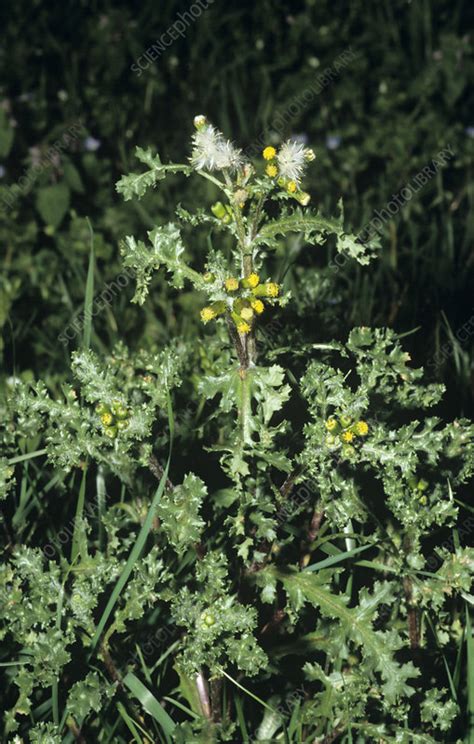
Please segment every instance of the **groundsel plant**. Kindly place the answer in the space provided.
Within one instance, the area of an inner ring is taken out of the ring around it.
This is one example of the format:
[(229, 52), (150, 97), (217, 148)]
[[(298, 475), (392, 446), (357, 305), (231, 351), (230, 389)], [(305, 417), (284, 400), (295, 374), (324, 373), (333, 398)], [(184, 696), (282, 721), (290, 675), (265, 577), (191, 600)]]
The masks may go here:
[[(373, 256), (373, 245), (361, 243), (344, 228), (343, 214), (333, 220), (312, 209), (302, 182), (316, 154), (293, 140), (263, 148), (260, 159), (252, 163), (203, 116), (197, 116), (188, 162), (167, 165), (151, 150), (136, 149), (145, 171), (122, 176), (116, 187), (126, 200), (139, 199), (165, 178), (179, 173), (207, 181), (215, 196), (194, 214), (179, 205), (175, 221), (149, 230), (147, 242), (128, 235), (121, 246), (124, 264), (136, 278), (135, 303), (144, 304), (156, 274), (164, 274), (175, 292), (191, 286), (200, 308), (191, 305), (203, 341), (176, 340), (169, 347), (132, 353), (120, 343), (106, 359), (87, 348), (73, 354), (71, 384), (56, 396), (42, 383), (15, 382), (3, 410), (3, 438), (7, 454), (1, 462), (0, 477), (6, 499), (15, 491), (16, 447), (27, 441), (43, 447), (63, 494), (80, 482), (73, 533), (57, 560), (47, 560), (37, 542), (31, 547), (12, 545), (0, 579), (2, 635), (15, 651), (7, 677), (9, 708), (4, 725), (6, 739), (21, 743), (27, 730), (32, 742), (110, 741), (183, 742), (399, 742), (403, 744), (458, 741), (467, 723), (466, 665), (473, 665), (469, 614), (474, 550), (463, 546), (467, 530), (455, 528), (465, 488), (474, 471), (474, 426), (464, 419), (445, 424), (433, 411), (443, 396), (442, 385), (423, 383), (423, 370), (414, 368), (396, 333), (385, 329), (354, 328), (345, 344), (333, 341), (294, 348), (294, 331), (287, 327), (279, 348), (267, 348), (264, 323), (291, 307), (292, 297), (276, 267), (292, 235), (321, 251), (334, 250), (365, 265)], [(182, 235), (204, 228), (209, 236), (207, 256), (191, 253)], [(148, 650), (158, 626), (168, 629), (169, 648)], [(95, 480), (99, 509), (83, 509), (90, 481)], [(194, 416), (194, 426), (180, 424), (179, 396)], [(14, 519), (25, 525), (25, 484)], [(444, 530), (453, 530), (452, 550), (438, 546)]]

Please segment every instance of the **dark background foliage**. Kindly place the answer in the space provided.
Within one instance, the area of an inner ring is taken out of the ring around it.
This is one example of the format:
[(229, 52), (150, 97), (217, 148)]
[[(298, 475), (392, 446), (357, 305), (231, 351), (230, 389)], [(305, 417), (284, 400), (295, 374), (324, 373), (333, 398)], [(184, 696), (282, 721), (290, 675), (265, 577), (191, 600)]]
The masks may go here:
[[(96, 288), (114, 279), (119, 274), (118, 242), (128, 230), (143, 231), (153, 222), (168, 219), (177, 200), (190, 208), (202, 196), (189, 184), (171, 180), (138, 204), (124, 205), (113, 188), (118, 176), (134, 167), (134, 145), (157, 147), (164, 160), (186, 158), (193, 115), (204, 112), (238, 142), (248, 147), (292, 135), (304, 136), (318, 154), (309, 185), (313, 201), (324, 213), (333, 213), (340, 198), (344, 199), (346, 222), (354, 232), (361, 229), (448, 144), (456, 155), (382, 226), (380, 258), (369, 267), (328, 268), (328, 256), (316, 250), (288, 266), (304, 317), (288, 310), (288, 327), (295, 323), (316, 340), (345, 334), (353, 324), (388, 325), (404, 332), (419, 328), (407, 341), (419, 363), (427, 363), (431, 377), (448, 381), (450, 410), (466, 413), (473, 408), (473, 327), (459, 331), (474, 315), (470, 168), (473, 140), (467, 84), (473, 68), (469, 28), (471, 10), (468, 2), (332, 2), (211, 3), (153, 63), (142, 56), (189, 7), (184, 3), (20, 2), (3, 7), (0, 94), (2, 102), (0, 153), (2, 198), (40, 156), (75, 123), (82, 123), (81, 135), (0, 215), (2, 270), (0, 302), (5, 371), (60, 378), (68, 366), (69, 349), (58, 344), (57, 336), (82, 307), (90, 238), (84, 216), (91, 218), (98, 256)], [(142, 311), (129, 305), (130, 289), (118, 293), (111, 304), (95, 318), (96, 342), (106, 348), (120, 336), (132, 341), (165, 338), (169, 332), (187, 334), (195, 332), (179, 311), (186, 298), (170, 296), (158, 279), (153, 305)], [(353, 56), (306, 105), (302, 97), (349, 49)], [(52, 198), (55, 225), (40, 204)], [(196, 261), (203, 247), (193, 241)], [(307, 314), (308, 293), (315, 313)], [(47, 192), (54, 183), (60, 191)]]
[[(378, 259), (365, 268), (348, 261), (335, 267), (331, 246), (302, 251), (303, 241), (295, 236), (275, 255), (273, 275), (292, 288), (293, 302), (264, 322), (268, 342), (288, 345), (287, 365), (298, 378), (307, 361), (300, 345), (345, 338), (354, 325), (389, 326), (406, 335), (403, 341), (417, 365), (425, 365), (429, 380), (446, 382), (447, 394), (443, 404), (447, 418), (474, 414), (474, 281), (472, 161), (474, 126), (468, 83), (473, 74), (471, 3), (466, 0), (338, 0), (213, 2), (153, 63), (143, 56), (190, 6), (182, 1), (109, 2), (20, 0), (0, 7), (0, 330), (1, 384), (15, 376), (45, 381), (54, 398), (70, 375), (70, 353), (82, 343), (80, 331), (65, 345), (58, 340), (83, 310), (90, 246), (89, 220), (94, 233), (96, 297), (112, 286), (111, 299), (94, 317), (92, 347), (104, 357), (121, 338), (132, 348), (160, 346), (172, 338), (195, 339), (206, 334), (198, 318), (202, 302), (195, 292), (171, 290), (161, 275), (153, 279), (151, 295), (143, 307), (131, 304), (133, 281), (118, 289), (116, 280), (123, 271), (118, 245), (127, 233), (142, 237), (149, 228), (173, 218), (177, 202), (190, 209), (211, 203), (212, 187), (171, 176), (143, 198), (125, 203), (114, 187), (121, 175), (139, 169), (133, 153), (136, 145), (157, 149), (164, 162), (187, 159), (194, 114), (204, 114), (242, 147), (253, 150), (293, 135), (302, 138), (318, 153), (305, 185), (316, 208), (333, 216), (342, 197), (347, 228), (357, 233), (448, 146), (455, 155), (417, 190), (413, 198), (382, 223)], [(224, 484), (214, 454), (199, 462), (199, 430), (191, 445), (188, 441), (176, 466), (179, 483), (189, 466), (206, 479), (211, 491)], [(37, 533), (62, 526), (75, 512), (73, 497), (51, 514), (43, 509)], [(189, 261), (200, 270), (207, 245), (206, 234), (184, 230)], [(196, 411), (185, 406), (192, 379), (177, 392), (178, 430), (192, 429)], [(73, 127), (78, 131), (49, 163), (47, 154)], [(300, 423), (306, 414), (302, 401), (284, 415)], [(39, 475), (31, 464), (35, 479), (49, 483), (49, 471)], [(307, 90), (318, 90), (308, 103), (302, 103)], [(201, 369), (214, 361), (202, 353)]]

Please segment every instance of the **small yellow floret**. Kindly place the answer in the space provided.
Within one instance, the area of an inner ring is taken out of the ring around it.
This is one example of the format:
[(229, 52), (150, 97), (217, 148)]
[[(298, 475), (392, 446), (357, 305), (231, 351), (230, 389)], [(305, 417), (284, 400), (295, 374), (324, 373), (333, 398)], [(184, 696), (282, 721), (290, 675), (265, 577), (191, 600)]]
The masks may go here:
[(354, 435), (352, 432), (348, 431), (347, 431), (343, 433), (342, 436), (343, 441), (348, 443), (353, 441), (354, 437)]
[(251, 329), (249, 324), (243, 320), (239, 322), (238, 321), (237, 328), (238, 332), (242, 334), (246, 334), (250, 332)]
[(275, 283), (271, 282), (270, 282), (266, 284), (267, 292), (268, 296), (273, 297), (277, 297), (279, 294), (279, 285)]
[(358, 435), (363, 436), (367, 435), (369, 428), (368, 424), (364, 421), (363, 422), (362, 420), (357, 422), (355, 426), (355, 430)]
[(112, 423), (113, 419), (112, 413), (106, 412), (101, 415), (101, 421), (103, 425), (107, 427), (108, 426)]
[(212, 307), (208, 306), (202, 309), (200, 313), (201, 319), (205, 324), (216, 317), (216, 313), (214, 309)]
[(278, 174), (278, 170), (277, 166), (273, 164), (269, 164), (268, 166), (267, 164), (265, 171), (268, 176), (273, 178), (277, 176)]
[(260, 280), (260, 278), (258, 274), (254, 272), (253, 272), (247, 276), (245, 281), (248, 287), (253, 288), (254, 288), (259, 284)]
[(231, 278), (226, 279), (224, 283), (226, 290), (230, 292), (236, 291), (239, 287), (239, 280), (233, 277), (229, 277)]
[(295, 181), (289, 181), (287, 184), (286, 188), (288, 193), (292, 193), (290, 194), (296, 193), (297, 189), (297, 185)]
[(265, 307), (263, 302), (262, 301), (258, 299), (253, 299), (255, 300), (251, 300), (251, 306), (256, 313), (259, 314), (263, 313)]
[(272, 146), (267, 146), (263, 151), (263, 158), (266, 160), (272, 160), (276, 155), (276, 149)]

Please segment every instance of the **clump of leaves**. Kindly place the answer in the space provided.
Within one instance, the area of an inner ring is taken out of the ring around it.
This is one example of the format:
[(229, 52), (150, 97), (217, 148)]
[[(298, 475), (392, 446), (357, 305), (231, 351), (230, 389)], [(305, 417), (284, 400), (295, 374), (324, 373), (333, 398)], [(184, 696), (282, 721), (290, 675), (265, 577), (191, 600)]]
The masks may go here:
[[(136, 275), (136, 302), (145, 303), (155, 271), (163, 270), (176, 292), (190, 283), (202, 298), (201, 312), (207, 348), (198, 371), (192, 367), (197, 356), (188, 344), (132, 355), (121, 346), (107, 362), (88, 349), (74, 356), (72, 369), (78, 383), (59, 400), (42, 385), (16, 385), (17, 409), (5, 418), (5, 439), (10, 449), (43, 431), (47, 455), (59, 470), (97, 468), (99, 509), (86, 519), (84, 473), (79, 492), (71, 551), (47, 563), (39, 550), (13, 548), (2, 577), (4, 636), (16, 647), (19, 661), (11, 676), (21, 694), (6, 717), (6, 733), (15, 732), (43, 689), (51, 685), (53, 717), (36, 725), (35, 738), (61, 735), (67, 724), (72, 735), (114, 725), (107, 699), (119, 694), (120, 731), (184, 741), (228, 741), (252, 737), (299, 742), (371, 740), (433, 743), (459, 729), (465, 699), (455, 691), (461, 677), (464, 639), (472, 631), (464, 626), (464, 602), (470, 602), (474, 551), (462, 546), (459, 532), (451, 550), (432, 545), (438, 530), (456, 525), (460, 490), (472, 476), (474, 465), (474, 426), (464, 419), (447, 424), (428, 412), (442, 399), (443, 387), (423, 384), (423, 370), (414, 368), (393, 331), (355, 328), (344, 345), (332, 342), (303, 350), (303, 367), (291, 367), (285, 347), (268, 352), (261, 320), (292, 301), (283, 279), (272, 274), (271, 256), (291, 233), (300, 233), (306, 245), (322, 246), (330, 239), (341, 253), (365, 265), (373, 256), (373, 245), (362, 243), (345, 229), (342, 216), (332, 220), (311, 209), (302, 181), (316, 154), (295, 141), (263, 148), (261, 161), (252, 163), (201, 115), (196, 119), (189, 164), (164, 164), (158, 155), (138, 149), (136, 154), (147, 170), (122, 177), (117, 187), (126, 199), (139, 198), (169, 175), (196, 175), (218, 188), (219, 200), (192, 214), (179, 206), (176, 222), (150, 230), (147, 243), (129, 235), (121, 246), (126, 267)], [(183, 380), (198, 419), (207, 400), (209, 414), (200, 425), (192, 469), (178, 461), (174, 439), (173, 391)], [(219, 248), (211, 246), (202, 264), (191, 266), (183, 236), (183, 227), (203, 227), (227, 238)], [(144, 652), (143, 635), (157, 625), (173, 628), (174, 639), (165, 652)], [(70, 666), (74, 653), (88, 671), (71, 685)], [(102, 497), (105, 483), (122, 487), (106, 506)], [(11, 482), (11, 456), (3, 467), (5, 485)], [(140, 666), (122, 647), (128, 643), (136, 647)], [(96, 664), (107, 683), (99, 694)], [(177, 461), (170, 479), (170, 452)], [(149, 470), (160, 481), (150, 485)], [(67, 691), (58, 696), (59, 680)]]

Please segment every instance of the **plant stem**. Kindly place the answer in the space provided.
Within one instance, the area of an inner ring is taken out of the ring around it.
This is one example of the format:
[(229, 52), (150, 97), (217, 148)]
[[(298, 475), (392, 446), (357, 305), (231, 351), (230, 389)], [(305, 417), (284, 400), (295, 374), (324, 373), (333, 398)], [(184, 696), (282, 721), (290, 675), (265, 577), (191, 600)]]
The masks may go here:
[(212, 719), (212, 713), (210, 701), (209, 697), (209, 693), (207, 681), (204, 676), (201, 671), (196, 677), (196, 685), (201, 706), (203, 714), (210, 722)]

